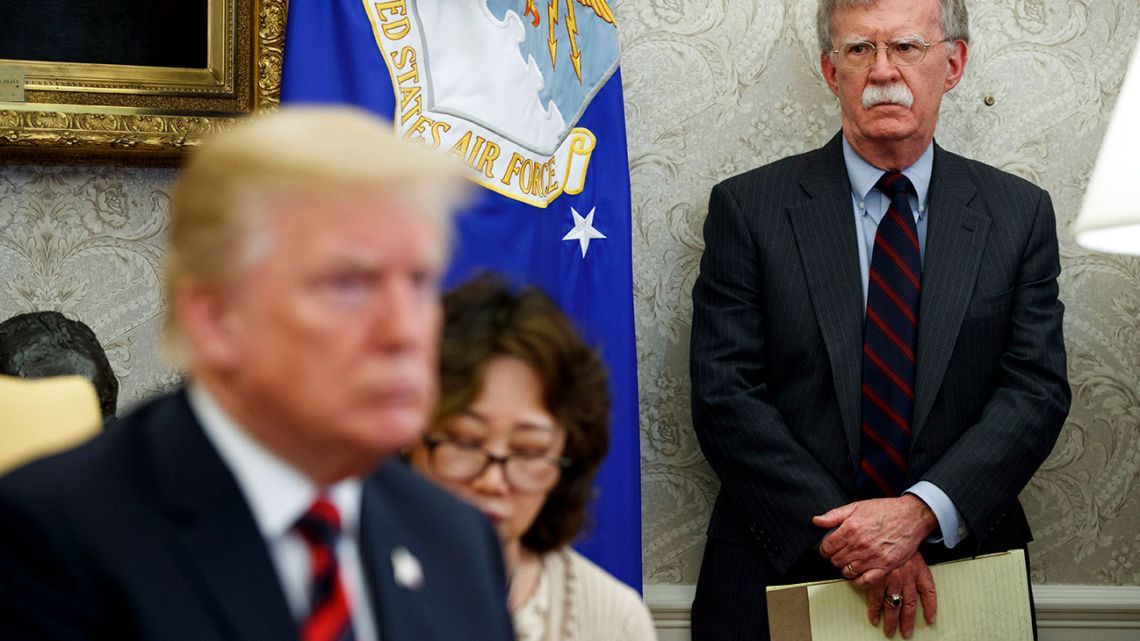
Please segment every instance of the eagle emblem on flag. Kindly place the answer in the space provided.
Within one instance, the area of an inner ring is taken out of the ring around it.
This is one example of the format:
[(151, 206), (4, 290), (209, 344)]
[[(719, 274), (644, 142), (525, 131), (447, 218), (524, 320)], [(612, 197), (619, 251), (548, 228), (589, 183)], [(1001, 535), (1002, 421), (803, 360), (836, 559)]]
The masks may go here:
[(399, 134), (457, 158), (469, 168), (471, 179), (487, 189), (542, 208), (563, 193), (580, 193), (596, 141), (595, 133), (576, 125), (592, 99), (618, 67), (618, 43), (615, 16), (606, 0), (551, 0), (544, 3), (544, 14), (533, 0), (403, 0), (368, 4), (376, 41), (390, 72), (396, 99), (395, 125)]

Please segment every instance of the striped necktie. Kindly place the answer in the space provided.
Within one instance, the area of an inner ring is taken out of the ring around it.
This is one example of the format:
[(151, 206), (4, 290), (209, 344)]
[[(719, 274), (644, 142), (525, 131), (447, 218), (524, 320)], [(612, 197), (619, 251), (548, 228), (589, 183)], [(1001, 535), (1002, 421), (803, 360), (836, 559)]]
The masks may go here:
[(908, 178), (898, 172), (886, 172), (875, 186), (890, 198), (890, 206), (877, 228), (869, 275), (863, 349), (862, 388), (861, 461), (856, 481), (860, 489), (866, 497), (899, 497), (906, 483), (914, 398), (917, 324), (921, 286), (921, 257), (916, 225), (908, 199), (912, 186)]
[(305, 542), (310, 552), (311, 584), (310, 612), (301, 629), (301, 641), (353, 641), (355, 637), (351, 622), (347, 597), (337, 561), (335, 552), (341, 526), (339, 513), (335, 505), (324, 497), (319, 497), (297, 522), (295, 528)]

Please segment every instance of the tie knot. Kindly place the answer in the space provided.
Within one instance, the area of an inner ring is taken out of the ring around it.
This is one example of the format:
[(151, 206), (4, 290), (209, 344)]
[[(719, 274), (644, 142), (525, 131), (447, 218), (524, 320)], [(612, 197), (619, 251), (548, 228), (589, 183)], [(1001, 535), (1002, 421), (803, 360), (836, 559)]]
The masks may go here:
[(341, 523), (339, 512), (336, 506), (324, 496), (317, 498), (305, 513), (298, 520), (295, 527), (302, 536), (311, 543), (317, 542), (332, 545), (340, 533)]
[(900, 172), (894, 171), (889, 171), (884, 173), (876, 183), (876, 187), (885, 194), (892, 197), (898, 194), (908, 194), (912, 189), (912, 184), (908, 178)]

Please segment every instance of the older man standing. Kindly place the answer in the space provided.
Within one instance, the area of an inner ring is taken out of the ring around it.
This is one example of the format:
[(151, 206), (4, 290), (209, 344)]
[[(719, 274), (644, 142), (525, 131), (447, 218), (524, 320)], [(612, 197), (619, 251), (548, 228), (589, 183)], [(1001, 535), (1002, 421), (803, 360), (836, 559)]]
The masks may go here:
[(387, 124), (351, 110), (301, 109), (255, 119), (212, 139), (192, 155), (173, 191), (167, 269), (167, 344), (188, 373), (188, 388), (143, 405), (97, 439), (72, 451), (31, 464), (0, 482), (0, 639), (335, 640), (513, 639), (506, 607), (504, 570), (493, 531), (477, 514), (414, 476), (392, 454), (421, 435), (433, 406), (440, 307), (436, 285), (447, 256), (449, 213), (460, 189), (455, 176), (428, 153), (395, 140)]
[(936, 617), (936, 590), (926, 563), (1021, 547), (1032, 538), (1017, 496), (1051, 450), (1070, 403), (1057, 281), (1059, 266), (1054, 213), (1047, 193), (1019, 178), (945, 151), (933, 142), (942, 96), (961, 80), (967, 60), (967, 15), (963, 0), (824, 0), (819, 7), (820, 69), (842, 108), (842, 132), (822, 148), (745, 173), (713, 188), (705, 230), (706, 248), (695, 288), (691, 359), (694, 422), (704, 453), (723, 484), (711, 520), (693, 614), (694, 640), (768, 639), (765, 585), (844, 576), (867, 590), (870, 622), (910, 636), (920, 600), (928, 623)]

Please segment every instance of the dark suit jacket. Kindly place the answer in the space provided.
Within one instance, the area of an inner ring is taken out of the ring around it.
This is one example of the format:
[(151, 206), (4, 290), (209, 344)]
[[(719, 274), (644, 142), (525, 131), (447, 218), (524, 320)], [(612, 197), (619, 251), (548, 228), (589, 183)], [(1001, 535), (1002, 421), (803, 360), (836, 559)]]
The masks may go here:
[[(183, 392), (149, 402), (84, 446), (18, 469), (0, 482), (0, 639), (196, 641), (217, 640), (274, 641), (300, 637), (268, 552), (240, 489), (193, 416)], [(514, 639), (505, 603), (505, 580), (499, 545), (490, 525), (474, 511), (412, 473), (400, 460), (390, 460), (364, 482), (361, 518), (361, 555), (383, 641), (478, 639)], [(423, 565), (424, 583), (420, 590), (403, 589), (394, 581), (390, 553), (397, 545), (407, 548)]]
[[(709, 537), (750, 546), (762, 551), (777, 579), (813, 551), (824, 533), (811, 523), (811, 517), (858, 499), (854, 482), (860, 457), (861, 356), (864, 309), (854, 217), (840, 134), (821, 149), (785, 159), (724, 181), (713, 189), (704, 230), (706, 245), (693, 295), (694, 312), (691, 349), (693, 421), (703, 452), (723, 484), (709, 526)], [(959, 509), (972, 534), (951, 553), (941, 546), (940, 560), (988, 549), (1023, 546), (1031, 536), (1017, 497), (1054, 445), (1070, 403), (1057, 281), (1059, 266), (1055, 219), (1048, 194), (1029, 182), (935, 147), (918, 333), (916, 387), (908, 485), (926, 479), (941, 488)]]

